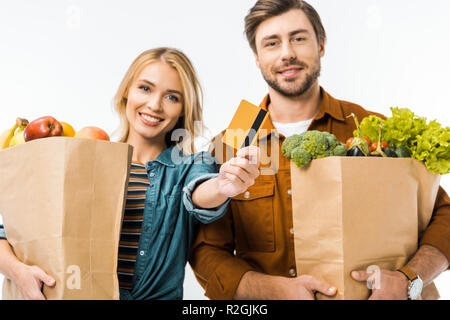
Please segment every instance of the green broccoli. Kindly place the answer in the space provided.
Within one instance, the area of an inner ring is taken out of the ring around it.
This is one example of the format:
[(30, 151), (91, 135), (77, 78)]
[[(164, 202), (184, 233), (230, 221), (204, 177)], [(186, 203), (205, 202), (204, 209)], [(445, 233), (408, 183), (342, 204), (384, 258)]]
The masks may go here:
[(308, 131), (298, 135), (293, 135), (285, 140), (282, 146), (282, 151), (285, 156), (290, 159), (299, 167), (304, 168), (314, 159), (318, 159), (333, 156), (342, 156), (346, 155), (347, 150), (345, 145), (337, 140), (337, 138), (332, 134), (327, 132), (313, 131)]
[(347, 149), (345, 144), (339, 142), (339, 143), (333, 150), (333, 156), (346, 156), (347, 154)]
[(328, 140), (326, 136), (322, 132), (316, 131), (307, 131), (304, 136), (301, 146), (305, 150), (310, 153), (313, 159), (317, 158), (325, 153), (329, 148)]
[(298, 168), (299, 167), (303, 168), (309, 164), (312, 160), (311, 154), (307, 151), (301, 147), (298, 147), (291, 151), (292, 159)]
[(334, 135), (328, 132), (322, 132), (326, 138), (328, 142), (329, 146), (329, 148), (333, 149), (340, 144), (340, 143)]
[(291, 158), (291, 154), (292, 150), (293, 150), (302, 143), (303, 139), (303, 136), (296, 134), (290, 137), (285, 140), (282, 146), (282, 152), (286, 158)]

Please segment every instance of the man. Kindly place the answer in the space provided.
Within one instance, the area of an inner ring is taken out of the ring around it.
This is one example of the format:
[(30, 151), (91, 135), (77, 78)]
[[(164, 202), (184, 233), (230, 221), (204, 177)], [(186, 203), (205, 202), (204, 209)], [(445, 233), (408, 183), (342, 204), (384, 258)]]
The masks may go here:
[[(231, 202), (229, 211), (224, 218), (212, 224), (200, 228), (197, 239), (192, 249), (190, 262), (198, 280), (205, 289), (208, 297), (212, 299), (314, 299), (314, 293), (318, 291), (326, 295), (334, 295), (337, 289), (311, 276), (298, 274), (295, 265), (289, 161), (281, 155), (276, 155), (277, 167), (273, 175), (261, 174), (247, 192), (234, 198)], [(258, 66), (269, 87), (269, 93), (261, 103), (261, 107), (268, 110), (275, 133), (258, 137), (259, 141), (279, 139), (277, 147), (281, 151), (281, 145), (286, 136), (310, 130), (328, 131), (336, 135), (339, 140), (343, 141), (352, 136), (355, 126), (352, 118), (347, 118), (353, 111), (360, 120), (372, 113), (355, 104), (335, 99), (319, 86), (318, 80), (321, 68), (320, 59), (324, 56), (326, 35), (319, 16), (308, 3), (298, 0), (259, 0), (246, 17), (246, 33)], [(382, 270), (380, 288), (372, 290), (371, 299), (398, 299), (417, 298), (418, 294), (408, 288), (417, 274), (423, 281), (425, 286), (448, 268), (450, 256), (450, 201), (444, 190), (440, 187), (435, 206), (432, 221), (420, 240), (420, 247), (402, 271)], [(215, 142), (215, 156), (222, 163), (225, 148), (219, 138)], [(369, 280), (370, 274), (360, 270), (351, 274), (356, 282)], [(273, 143), (267, 143), (268, 154)]]

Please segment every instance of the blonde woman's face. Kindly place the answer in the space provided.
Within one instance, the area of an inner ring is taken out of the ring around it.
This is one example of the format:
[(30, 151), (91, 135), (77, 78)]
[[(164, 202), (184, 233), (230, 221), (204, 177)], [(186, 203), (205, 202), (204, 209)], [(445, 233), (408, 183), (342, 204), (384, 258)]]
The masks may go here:
[(148, 139), (162, 139), (163, 142), (165, 135), (173, 129), (183, 112), (183, 107), (182, 84), (178, 72), (172, 67), (164, 62), (158, 61), (151, 64), (144, 68), (130, 87), (127, 99), (126, 112), (127, 117), (130, 124), (130, 136), (137, 134)]

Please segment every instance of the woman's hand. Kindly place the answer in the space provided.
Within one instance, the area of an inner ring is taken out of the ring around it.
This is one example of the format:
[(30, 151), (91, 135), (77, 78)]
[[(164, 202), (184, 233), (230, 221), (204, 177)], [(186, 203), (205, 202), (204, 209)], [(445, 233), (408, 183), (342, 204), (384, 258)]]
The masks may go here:
[(231, 159), (222, 165), (219, 172), (218, 182), (219, 192), (223, 195), (230, 198), (245, 192), (248, 188), (254, 184), (255, 180), (260, 174), (259, 169), (260, 149), (254, 146), (250, 146), (238, 150), (236, 157)]
[(29, 266), (25, 264), (21, 263), (17, 268), (14, 273), (14, 277), (12, 279), (19, 289), (24, 300), (45, 300), (45, 296), (43, 295), (42, 290), (44, 284), (50, 287), (55, 286), (55, 280), (41, 269), (36, 266)]
[(237, 157), (233, 158), (221, 166), (218, 177), (211, 179), (200, 184), (194, 191), (192, 195), (192, 200), (195, 205), (200, 208), (209, 209), (218, 207), (230, 198), (242, 193), (246, 191), (249, 186), (253, 185), (255, 180), (259, 175), (259, 147), (250, 146), (242, 149), (237, 152)]

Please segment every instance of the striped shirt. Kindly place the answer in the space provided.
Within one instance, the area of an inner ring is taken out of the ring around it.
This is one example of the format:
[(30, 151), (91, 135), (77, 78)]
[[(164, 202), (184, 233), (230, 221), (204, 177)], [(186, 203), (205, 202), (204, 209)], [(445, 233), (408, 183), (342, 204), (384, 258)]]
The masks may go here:
[(131, 166), (126, 203), (119, 244), (118, 261), (118, 271), (119, 287), (124, 289), (131, 290), (132, 286), (132, 282), (141, 232), (146, 195), (146, 191), (149, 185), (149, 181), (145, 167), (142, 163), (136, 162), (132, 162)]

